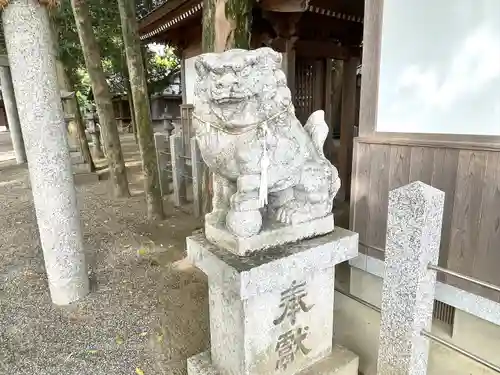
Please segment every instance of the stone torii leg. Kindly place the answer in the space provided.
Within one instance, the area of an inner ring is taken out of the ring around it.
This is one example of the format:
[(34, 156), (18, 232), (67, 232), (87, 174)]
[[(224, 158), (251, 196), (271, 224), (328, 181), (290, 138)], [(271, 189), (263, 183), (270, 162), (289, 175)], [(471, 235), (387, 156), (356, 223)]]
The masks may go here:
[(79, 299), (88, 293), (89, 285), (83, 245), (83, 238), (64, 123), (64, 116), (57, 81), (54, 52), (51, 37), (48, 10), (37, 0), (10, 0), (2, 13), (4, 31), (12, 75), (12, 78), (26, 150), (38, 225), (52, 301), (59, 305), (68, 304)]
[(2, 90), (2, 94), (11, 138), (17, 163), (20, 164), (26, 163), (27, 160), (26, 156), (24, 143), (21, 130), (16, 102), (12, 82), (10, 70), (8, 66), (0, 66), (0, 78)]

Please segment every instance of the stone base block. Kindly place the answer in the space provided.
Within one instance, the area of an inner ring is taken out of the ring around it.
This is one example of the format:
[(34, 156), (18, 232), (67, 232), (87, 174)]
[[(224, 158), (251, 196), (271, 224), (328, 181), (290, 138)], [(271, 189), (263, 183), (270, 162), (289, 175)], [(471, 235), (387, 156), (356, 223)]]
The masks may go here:
[(298, 224), (289, 225), (273, 222), (264, 223), (263, 228), (259, 234), (248, 238), (243, 237), (239, 237), (229, 232), (224, 223), (218, 220), (211, 215), (207, 215), (205, 223), (205, 235), (210, 242), (237, 255), (244, 256), (257, 251), (271, 248), (330, 233), (334, 230), (334, 216), (331, 214), (325, 217)]
[[(324, 359), (303, 370), (295, 375), (358, 375), (359, 359), (355, 354), (345, 348), (337, 345), (333, 347), (332, 353)], [(211, 352), (207, 351), (192, 357), (187, 360), (187, 369), (188, 375), (222, 375), (212, 364), (210, 353)]]

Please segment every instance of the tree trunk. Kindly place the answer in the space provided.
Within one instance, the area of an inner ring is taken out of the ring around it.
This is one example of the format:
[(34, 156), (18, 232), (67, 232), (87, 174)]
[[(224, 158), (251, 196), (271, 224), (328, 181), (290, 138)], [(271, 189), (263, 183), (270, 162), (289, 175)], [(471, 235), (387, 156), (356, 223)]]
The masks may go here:
[(138, 32), (138, 26), (135, 14), (135, 0), (118, 0), (123, 36), (126, 53), (129, 76), (135, 117), (138, 134), (144, 176), (144, 180), (148, 214), (148, 218), (154, 220), (163, 219), (164, 215), (157, 162), (152, 123), (145, 72), (144, 62), (142, 57), (140, 40)]
[(101, 62), (101, 57), (99, 47), (93, 31), (91, 18), (88, 6), (85, 0), (71, 0), (74, 15), (85, 60), (91, 83), (100, 123), (108, 161), (110, 176), (115, 196), (120, 197), (126, 197), (130, 196), (126, 171), (124, 160), (121, 148), (117, 124), (114, 114), (109, 88), (106, 81)]
[(127, 64), (127, 59), (125, 54), (122, 60), (122, 69), (124, 76), (126, 84), (127, 100), (129, 105), (129, 109), (131, 120), (132, 131), (134, 136), (135, 143), (138, 144), (138, 140), (137, 129), (135, 118), (134, 107), (133, 101), (129, 74)]
[(250, 30), (252, 11), (252, 2), (247, 0), (204, 0), (203, 15), (203, 24), (202, 47), (204, 53), (209, 52), (222, 52), (226, 50), (236, 48), (249, 49), (251, 34)]
[(129, 77), (127, 77), (127, 98), (129, 106), (130, 113), (131, 119), (131, 124), (134, 137), (136, 144), (138, 144), (139, 143), (137, 131), (137, 127), (135, 119), (134, 103), (133, 103), (131, 87)]
[[(251, 29), (252, 2), (247, 0), (204, 0), (203, 7), (202, 34), (202, 53), (215, 52), (219, 53), (233, 48), (250, 49)], [(218, 187), (212, 186), (213, 178), (209, 172), (208, 167), (204, 164), (202, 183), (202, 199), (204, 212), (207, 213), (211, 211), (211, 199), (214, 191)]]
[(80, 147), (84, 159), (89, 165), (91, 172), (94, 172), (96, 168), (90, 150), (87, 138), (85, 131), (85, 124), (83, 119), (78, 101), (75, 96), (74, 100), (75, 102), (75, 117), (77, 133), (78, 139), (79, 139)]

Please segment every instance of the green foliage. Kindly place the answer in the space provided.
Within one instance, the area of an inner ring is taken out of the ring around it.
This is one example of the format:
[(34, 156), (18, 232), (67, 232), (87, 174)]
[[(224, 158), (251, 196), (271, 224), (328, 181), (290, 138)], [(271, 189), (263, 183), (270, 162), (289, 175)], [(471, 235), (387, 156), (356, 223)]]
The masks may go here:
[(146, 50), (147, 65), (148, 73), (148, 90), (150, 94), (159, 93), (167, 87), (173, 74), (174, 74), (180, 70), (180, 65), (178, 59), (171, 48), (167, 48), (163, 54), (153, 52), (149, 49)]
[[(127, 79), (128, 75), (121, 29), (118, 6), (116, 1), (108, 1), (104, 7), (101, 0), (87, 0), (90, 9), (94, 30), (101, 52), (103, 68), (112, 94), (124, 94), (128, 91)], [(85, 63), (73, 14), (70, 0), (62, 0), (60, 7), (52, 11), (52, 18), (58, 34), (59, 43), (57, 52), (66, 69), (69, 78), (75, 87), (81, 105), (85, 108), (89, 106), (87, 95), (90, 90), (90, 81), (85, 67)], [(179, 69), (179, 62), (171, 48), (166, 48), (163, 55), (147, 50), (148, 89), (151, 93), (161, 91), (168, 85), (170, 75)]]

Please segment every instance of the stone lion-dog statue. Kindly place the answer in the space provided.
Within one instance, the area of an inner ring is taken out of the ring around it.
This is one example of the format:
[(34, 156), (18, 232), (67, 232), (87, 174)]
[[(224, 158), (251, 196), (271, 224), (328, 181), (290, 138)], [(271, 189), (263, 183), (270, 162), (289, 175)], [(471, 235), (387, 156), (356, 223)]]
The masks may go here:
[(329, 130), (321, 110), (312, 113), (304, 126), (300, 123), (295, 114), (290, 90), (287, 86), (285, 74), (281, 68), (281, 54), (266, 47), (250, 51), (238, 49), (231, 50), (221, 53), (206, 53), (196, 59), (195, 68), (197, 76), (194, 102), (193, 121), (197, 142), (203, 159), (214, 174), (213, 187), (213, 210), (206, 218), (206, 222), (225, 224), (227, 230), (235, 236), (245, 238), (257, 235), (268, 227), (272, 229), (285, 226), (292, 227), (331, 215), (331, 227), (328, 231), (333, 230), (332, 206), (334, 198), (341, 186), (337, 169), (324, 157), (323, 146)]

